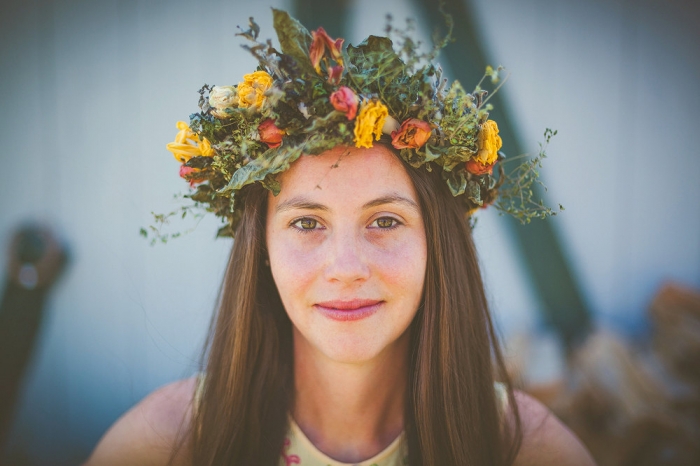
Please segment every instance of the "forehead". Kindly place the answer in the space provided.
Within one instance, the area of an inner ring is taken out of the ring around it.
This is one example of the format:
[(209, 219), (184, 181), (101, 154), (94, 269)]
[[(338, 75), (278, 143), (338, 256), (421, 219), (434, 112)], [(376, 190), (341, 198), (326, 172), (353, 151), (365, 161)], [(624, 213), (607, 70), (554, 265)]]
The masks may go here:
[(278, 196), (270, 196), (269, 201), (273, 206), (290, 198), (302, 195), (314, 201), (338, 202), (348, 205), (362, 202), (379, 195), (385, 195), (391, 192), (400, 194), (418, 203), (412, 183), (403, 165), (390, 150), (380, 145), (370, 148), (338, 147), (318, 155), (304, 155), (292, 164), (291, 168), (277, 176), (282, 188)]

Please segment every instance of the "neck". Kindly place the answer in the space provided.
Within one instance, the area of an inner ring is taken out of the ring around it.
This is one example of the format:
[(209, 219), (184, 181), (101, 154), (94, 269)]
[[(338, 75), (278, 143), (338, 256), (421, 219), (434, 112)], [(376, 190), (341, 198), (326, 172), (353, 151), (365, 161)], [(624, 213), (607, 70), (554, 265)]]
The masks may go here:
[(294, 330), (294, 362), (295, 396), (292, 412), (293, 417), (306, 436), (323, 453), (341, 462), (354, 463), (371, 458), (388, 446), (403, 430), (404, 412), (408, 367), (408, 332), (391, 346), (371, 360), (360, 363), (348, 363), (331, 360), (313, 348)]

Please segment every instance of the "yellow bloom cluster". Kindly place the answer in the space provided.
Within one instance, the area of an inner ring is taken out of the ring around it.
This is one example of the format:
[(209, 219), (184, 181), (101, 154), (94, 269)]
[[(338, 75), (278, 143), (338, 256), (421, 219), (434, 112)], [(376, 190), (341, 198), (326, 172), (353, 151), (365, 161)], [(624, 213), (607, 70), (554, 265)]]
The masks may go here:
[(485, 165), (491, 165), (497, 161), (498, 153), (502, 146), (502, 142), (501, 138), (498, 134), (499, 130), (496, 122), (492, 120), (488, 120), (483, 124), (478, 136), (478, 151), (475, 160)]
[(171, 151), (176, 159), (181, 163), (185, 163), (191, 158), (197, 156), (212, 156), (216, 153), (211, 146), (210, 142), (205, 138), (201, 138), (191, 130), (189, 126), (183, 121), (178, 121), (177, 126), (179, 131), (174, 141), (166, 145), (167, 150)]
[(388, 110), (386, 106), (379, 101), (369, 100), (362, 103), (361, 107), (357, 116), (354, 131), (354, 142), (356, 147), (372, 148), (373, 144), (372, 140), (374, 135), (377, 141), (380, 139), (385, 121), (388, 115)]
[(239, 107), (246, 108), (253, 106), (256, 107), (261, 107), (265, 99), (264, 93), (272, 86), (273, 80), (271, 76), (266, 71), (256, 71), (256, 72), (249, 74), (243, 76), (244, 81), (238, 84), (238, 103)]

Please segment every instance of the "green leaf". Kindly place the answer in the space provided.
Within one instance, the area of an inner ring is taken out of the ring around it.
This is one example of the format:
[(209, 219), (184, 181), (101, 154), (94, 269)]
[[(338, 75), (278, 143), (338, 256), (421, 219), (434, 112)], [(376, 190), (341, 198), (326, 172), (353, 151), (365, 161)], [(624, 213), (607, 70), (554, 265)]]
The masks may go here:
[(270, 175), (276, 174), (286, 170), (290, 167), (291, 163), (298, 159), (302, 152), (301, 147), (280, 147), (267, 151), (258, 158), (250, 162), (236, 171), (233, 175), (229, 183), (226, 187), (219, 191), (219, 195), (237, 191), (243, 187), (254, 182), (263, 180)]
[(446, 181), (450, 190), (455, 197), (464, 193), (467, 186), (467, 181), (463, 171), (458, 171), (447, 172), (443, 171), (443, 177)]
[[(386, 37), (380, 37), (371, 35), (357, 46), (348, 45), (347, 52), (349, 58), (352, 63), (359, 65), (362, 60), (366, 61), (376, 66), (377, 65), (387, 66), (396, 65), (403, 68), (403, 63), (394, 50), (392, 41)], [(366, 68), (365, 65), (360, 68)]]
[(303, 70), (311, 74), (316, 74), (309, 57), (309, 49), (312, 42), (312, 37), (308, 30), (298, 21), (290, 16), (287, 12), (273, 8), (273, 25), (277, 33), (282, 52), (292, 57)]
[(480, 187), (478, 183), (472, 180), (467, 183), (466, 195), (469, 199), (479, 206), (483, 205), (481, 198), (481, 191)]

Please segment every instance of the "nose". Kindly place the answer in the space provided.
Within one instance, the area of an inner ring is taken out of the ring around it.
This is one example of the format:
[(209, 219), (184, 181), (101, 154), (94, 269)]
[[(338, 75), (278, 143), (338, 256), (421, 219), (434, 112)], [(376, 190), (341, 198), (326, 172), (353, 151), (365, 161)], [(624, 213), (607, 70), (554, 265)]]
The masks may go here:
[(370, 269), (363, 246), (362, 237), (351, 229), (347, 229), (343, 231), (336, 230), (328, 241), (327, 260), (324, 272), (325, 280), (332, 282), (340, 282), (348, 284), (365, 281), (369, 278), (370, 273)]

